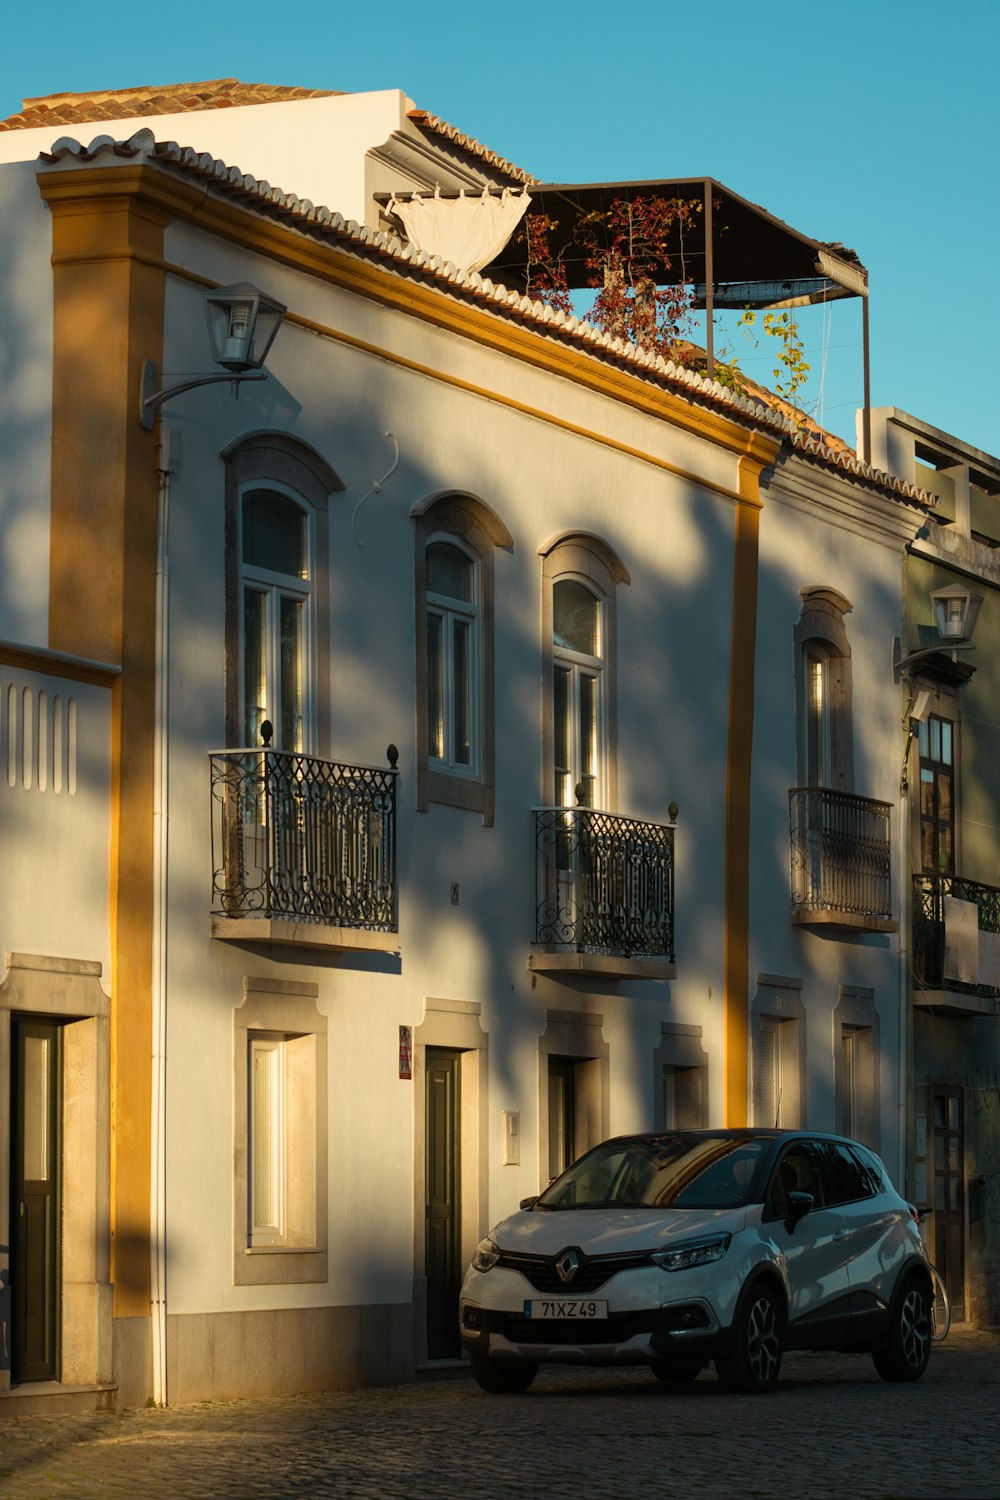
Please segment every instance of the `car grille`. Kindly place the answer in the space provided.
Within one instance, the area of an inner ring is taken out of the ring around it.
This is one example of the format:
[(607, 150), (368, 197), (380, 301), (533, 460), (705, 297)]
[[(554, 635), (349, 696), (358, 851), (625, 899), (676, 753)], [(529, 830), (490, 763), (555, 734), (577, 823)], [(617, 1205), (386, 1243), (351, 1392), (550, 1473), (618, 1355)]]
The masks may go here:
[(533, 1256), (506, 1251), (501, 1253), (498, 1264), (509, 1269), (516, 1270), (539, 1292), (578, 1296), (591, 1294), (618, 1272), (649, 1266), (649, 1253), (638, 1253), (589, 1257), (578, 1251), (580, 1264), (574, 1276), (568, 1281), (561, 1279), (556, 1269), (556, 1263), (564, 1252), (552, 1257)]
[(615, 1314), (606, 1319), (525, 1319), (520, 1314), (481, 1309), (477, 1319), (480, 1329), (485, 1332), (494, 1332), (517, 1344), (568, 1345), (602, 1345), (622, 1343), (633, 1337), (652, 1333), (660, 1315), (654, 1309)]

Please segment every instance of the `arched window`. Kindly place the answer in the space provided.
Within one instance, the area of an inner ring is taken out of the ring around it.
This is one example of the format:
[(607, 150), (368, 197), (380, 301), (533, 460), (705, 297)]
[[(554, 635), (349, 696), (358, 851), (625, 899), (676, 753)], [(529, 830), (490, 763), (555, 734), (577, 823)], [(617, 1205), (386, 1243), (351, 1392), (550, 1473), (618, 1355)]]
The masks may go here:
[(826, 586), (813, 586), (801, 589), (801, 611), (795, 629), (799, 735), (798, 756), (800, 785), (842, 791), (853, 791), (853, 750), (851, 654), (844, 618), (853, 606), (836, 590)]
[(415, 540), (417, 779), (417, 808), (425, 812), (433, 801), (480, 812), (486, 825), (493, 823), (495, 775), (493, 618), (494, 556), (497, 548), (511, 549), (511, 534), (490, 507), (474, 496), (458, 492), (428, 497), (414, 506)]
[(328, 511), (329, 495), (344, 488), (338, 476), (312, 448), (281, 433), (263, 432), (242, 437), (223, 452), (226, 468), (226, 573), (225, 596), (226, 640), (225, 735), (228, 746), (260, 746), (263, 721), (272, 723), (274, 749), (328, 755), (330, 716)]
[(479, 775), (482, 710), (480, 688), (480, 560), (456, 541), (436, 537), (426, 547), (427, 673), (427, 762), (436, 770), (471, 776)]
[(553, 730), (553, 780), (554, 800), (557, 805), (595, 807), (606, 806), (605, 783), (607, 720), (605, 699), (604, 626), (604, 599), (587, 583), (574, 577), (557, 579), (553, 585), (552, 694)]
[(262, 723), (269, 720), (273, 727), (272, 743), (277, 750), (302, 751), (312, 736), (306, 732), (305, 715), (312, 712), (312, 701), (307, 699), (314, 628), (311, 609), (313, 588), (309, 528), (306, 512), (293, 499), (275, 489), (247, 488), (241, 498), (241, 534), (243, 713), (245, 745), (260, 744)]
[(617, 798), (617, 764), (615, 627), (617, 585), (629, 582), (629, 574), (615, 552), (600, 539), (585, 533), (568, 533), (556, 538), (540, 549), (543, 560), (543, 798), (551, 805), (571, 807), (577, 805), (615, 810)]

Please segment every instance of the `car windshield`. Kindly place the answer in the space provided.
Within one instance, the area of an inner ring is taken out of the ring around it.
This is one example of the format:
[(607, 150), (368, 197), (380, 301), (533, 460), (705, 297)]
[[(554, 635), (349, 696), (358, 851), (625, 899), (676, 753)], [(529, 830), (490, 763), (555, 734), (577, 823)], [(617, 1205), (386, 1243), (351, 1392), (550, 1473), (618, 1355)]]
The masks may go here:
[(536, 1208), (552, 1210), (604, 1207), (726, 1209), (745, 1204), (759, 1158), (767, 1143), (760, 1139), (697, 1135), (680, 1132), (651, 1138), (612, 1140), (594, 1149), (569, 1168), (537, 1199)]

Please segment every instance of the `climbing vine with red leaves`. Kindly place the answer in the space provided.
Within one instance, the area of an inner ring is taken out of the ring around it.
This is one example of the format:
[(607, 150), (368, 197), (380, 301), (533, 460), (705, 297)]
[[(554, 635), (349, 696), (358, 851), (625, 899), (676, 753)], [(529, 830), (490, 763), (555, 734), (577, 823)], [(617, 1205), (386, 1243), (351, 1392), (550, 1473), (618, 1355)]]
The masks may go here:
[[(652, 196), (613, 200), (608, 208), (583, 214), (574, 226), (571, 254), (585, 266), (587, 285), (597, 292), (587, 319), (604, 332), (672, 359), (683, 357), (692, 306), (692, 284), (684, 275), (684, 234), (694, 229), (702, 207), (701, 202)], [(529, 213), (524, 222), (528, 294), (556, 310), (573, 312), (564, 263), (551, 244), (558, 222), (545, 215)], [(679, 248), (681, 264), (679, 277), (671, 277)]]

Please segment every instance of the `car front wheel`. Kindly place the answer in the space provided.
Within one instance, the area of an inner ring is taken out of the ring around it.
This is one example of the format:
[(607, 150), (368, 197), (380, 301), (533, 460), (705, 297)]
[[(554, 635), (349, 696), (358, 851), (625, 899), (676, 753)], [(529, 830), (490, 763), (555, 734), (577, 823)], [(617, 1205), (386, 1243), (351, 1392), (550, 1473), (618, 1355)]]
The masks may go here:
[(758, 1282), (746, 1290), (740, 1300), (734, 1322), (734, 1342), (730, 1351), (716, 1360), (716, 1371), (725, 1389), (743, 1393), (763, 1393), (773, 1388), (780, 1372), (783, 1336), (783, 1315), (777, 1294), (765, 1283)]
[(930, 1354), (931, 1336), (930, 1292), (921, 1278), (910, 1277), (902, 1285), (892, 1308), (889, 1336), (886, 1346), (873, 1352), (873, 1360), (877, 1371), (884, 1380), (897, 1382), (914, 1381), (920, 1378), (926, 1368)]
[(534, 1363), (510, 1364), (485, 1359), (471, 1358), (471, 1365), (473, 1376), (482, 1390), (491, 1394), (517, 1394), (526, 1391), (532, 1383), (539, 1367)]

